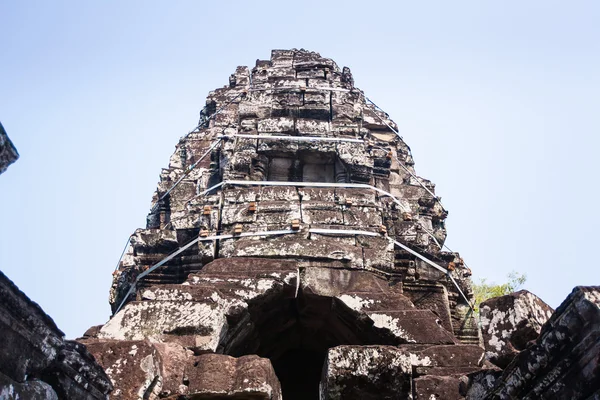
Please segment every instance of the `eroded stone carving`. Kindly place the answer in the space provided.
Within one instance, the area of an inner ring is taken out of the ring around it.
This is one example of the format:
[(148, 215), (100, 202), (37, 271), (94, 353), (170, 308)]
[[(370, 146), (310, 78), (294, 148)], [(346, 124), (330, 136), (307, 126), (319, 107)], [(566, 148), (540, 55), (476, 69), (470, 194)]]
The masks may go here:
[[(270, 359), (278, 375), (286, 398), (317, 398), (321, 371), (330, 351), (371, 346), (421, 346), (398, 352), (408, 360), (429, 348), (455, 347), (456, 355), (471, 353), (462, 344), (480, 344), (478, 329), (470, 309), (470, 273), (457, 253), (443, 252), (446, 212), (433, 192), (434, 184), (415, 175), (410, 149), (394, 131), (397, 126), (388, 116), (366, 100), (363, 91), (355, 87), (350, 68), (339, 69), (333, 61), (306, 50), (274, 50), (270, 60), (257, 62), (255, 68), (239, 67), (230, 77), (228, 86), (210, 92), (197, 129), (180, 140), (167, 168), (162, 171), (146, 229), (137, 230), (115, 275), (110, 297), (115, 316), (84, 341), (97, 351), (115, 341), (176, 344), (192, 354), (215, 353), (239, 357), (254, 354)], [(412, 396), (412, 379), (421, 375), (446, 373), (446, 366), (418, 364), (419, 372), (413, 377), (411, 364), (408, 368), (406, 396)], [(156, 373), (156, 386), (190, 397), (193, 382), (163, 385), (167, 374)], [(136, 366), (137, 384), (125, 386), (149, 393), (148, 379)], [(190, 242), (191, 246), (159, 268), (147, 269)], [(439, 271), (392, 241), (395, 240), (438, 264)], [(105, 365), (118, 388), (119, 380), (110, 361)], [(294, 368), (313, 372), (294, 375)], [(480, 356), (471, 368), (480, 369)]]

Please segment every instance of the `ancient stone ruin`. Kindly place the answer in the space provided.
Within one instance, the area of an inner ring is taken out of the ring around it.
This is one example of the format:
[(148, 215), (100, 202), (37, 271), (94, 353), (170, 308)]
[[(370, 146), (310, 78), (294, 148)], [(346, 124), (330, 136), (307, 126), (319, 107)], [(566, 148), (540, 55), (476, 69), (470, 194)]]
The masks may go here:
[(37, 304), (33, 302), (12, 283), (4, 274), (0, 271), (0, 400), (54, 399), (105, 399), (112, 388), (109, 378), (82, 344), (71, 340), (65, 340), (64, 335), (56, 326), (53, 321)]
[[(527, 398), (524, 387), (516, 398), (511, 394), (523, 370), (509, 361), (526, 357), (528, 342), (537, 338), (552, 310), (533, 295), (524, 292), (496, 304), (484, 305), (484, 338), (472, 308), (471, 272), (458, 254), (444, 250), (446, 212), (431, 182), (416, 175), (410, 149), (399, 134), (395, 123), (356, 87), (349, 67), (341, 69), (331, 60), (305, 50), (274, 50), (269, 61), (258, 60), (254, 68), (238, 67), (226, 86), (210, 93), (196, 129), (181, 138), (167, 168), (163, 168), (145, 229), (136, 230), (115, 273), (109, 298), (114, 315), (105, 325), (90, 329), (82, 340), (108, 373), (115, 387), (111, 398), (227, 399), (400, 399)], [(540, 376), (527, 377), (534, 386)]]
[[(116, 383), (112, 398), (147, 392), (162, 397), (217, 392), (234, 396), (249, 392), (260, 398), (316, 399), (350, 398), (397, 393), (423, 393), (440, 382), (458, 381), (452, 374), (480, 369), (483, 356), (476, 321), (469, 305), (471, 301), (470, 274), (458, 254), (443, 251), (446, 211), (433, 193), (434, 184), (416, 176), (410, 149), (398, 134), (396, 124), (356, 88), (350, 71), (311, 51), (273, 51), (270, 61), (258, 61), (254, 68), (238, 67), (226, 87), (210, 92), (197, 129), (182, 138), (161, 177), (146, 229), (137, 229), (115, 274), (110, 299), (115, 316), (84, 341)], [(133, 355), (126, 366), (120, 365), (131, 353), (147, 353), (147, 374), (132, 383), (130, 368), (140, 372)], [(215, 387), (203, 383), (207, 368), (218, 376), (222, 365), (231, 365)], [(162, 374), (164, 359), (169, 360), (168, 373)], [(177, 354), (177, 363), (164, 354)], [(175, 251), (176, 255), (154, 267)]]
[[(600, 288), (579, 286), (555, 312), (538, 298), (525, 290), (481, 304), (481, 323), (472, 308), (471, 272), (458, 253), (444, 250), (446, 212), (431, 182), (416, 175), (410, 149), (398, 133), (397, 125), (356, 87), (349, 67), (340, 68), (331, 60), (306, 50), (274, 50), (269, 61), (258, 60), (254, 68), (238, 67), (225, 87), (210, 92), (196, 128), (180, 139), (167, 167), (162, 170), (145, 228), (132, 233), (114, 276), (109, 298), (114, 316), (106, 323), (89, 329), (79, 341), (78, 354), (91, 353), (96, 359), (70, 368), (76, 372), (95, 370), (95, 361), (103, 368), (110, 383), (99, 372), (89, 378), (88, 391), (69, 398), (96, 399), (110, 391), (110, 399), (280, 399), (291, 400), (450, 399), (600, 399)], [(19, 331), (14, 324), (1, 327), (8, 332)]]
[(19, 156), (18, 152), (9, 138), (4, 128), (0, 122), (0, 175), (8, 168), (8, 166), (17, 160)]

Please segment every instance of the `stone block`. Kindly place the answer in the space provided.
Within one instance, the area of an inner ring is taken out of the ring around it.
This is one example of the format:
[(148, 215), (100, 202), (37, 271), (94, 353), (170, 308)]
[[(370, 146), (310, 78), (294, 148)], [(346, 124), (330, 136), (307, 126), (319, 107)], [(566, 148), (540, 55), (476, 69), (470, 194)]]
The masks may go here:
[(367, 207), (358, 205), (354, 206), (344, 207), (343, 208), (344, 225), (355, 227), (380, 227), (383, 223), (381, 211), (379, 208), (373, 207)]
[(160, 362), (158, 353), (152, 344), (147, 341), (116, 341), (90, 340), (85, 342), (89, 350), (104, 369), (116, 388), (111, 394), (111, 399), (133, 399), (140, 398), (153, 392), (152, 383), (156, 384), (160, 375)]
[(281, 277), (281, 274), (285, 275), (290, 272), (296, 273), (297, 269), (297, 263), (292, 261), (280, 260), (274, 260), (266, 258), (233, 258), (231, 259), (218, 259), (205, 266), (201, 272), (204, 274), (219, 276), (234, 276), (238, 277), (245, 276), (270, 275)]
[(57, 400), (59, 399), (57, 394), (49, 384), (41, 380), (34, 379), (21, 383), (14, 381), (4, 374), (0, 373), (0, 398), (4, 400), (20, 400), (25, 399), (48, 400)]
[(290, 66), (286, 67), (282, 66), (278, 68), (272, 68), (268, 70), (267, 76), (269, 80), (284, 79), (292, 79), (296, 78), (296, 70)]
[(304, 98), (302, 93), (298, 91), (299, 92), (281, 92), (275, 91), (273, 95), (273, 103), (278, 105), (279, 107), (284, 108), (296, 106), (302, 106), (304, 103)]
[(404, 294), (414, 303), (416, 308), (421, 309), (428, 309), (435, 313), (444, 328), (450, 332), (454, 331), (451, 317), (450, 306), (448, 298), (448, 293), (445, 286), (436, 282), (427, 282), (419, 281), (417, 282), (405, 282), (403, 286)]
[(277, 229), (285, 229), (290, 227), (293, 220), (301, 220), (301, 216), (300, 203), (285, 201), (269, 201), (261, 200), (258, 204), (258, 209), (255, 220), (259, 224), (263, 224), (267, 226), (272, 226)]
[(465, 397), (460, 392), (461, 381), (459, 377), (453, 376), (422, 376), (414, 379), (413, 384), (414, 386), (415, 400), (430, 400), (434, 399), (453, 400), (461, 400)]
[(299, 202), (300, 199), (298, 193), (298, 189), (294, 186), (265, 186), (261, 188), (260, 195), (260, 201), (266, 202), (271, 201), (294, 202)]
[(315, 89), (310, 89), (312, 90), (307, 90), (304, 94), (304, 104), (306, 105), (325, 106), (329, 111), (329, 107), (330, 102), (329, 97), (329, 92), (327, 91)]
[(311, 119), (328, 121), (330, 117), (330, 107), (324, 96), (320, 95), (318, 96), (309, 97), (313, 102), (307, 104), (305, 95), (305, 105), (298, 108), (297, 115), (300, 118), (304, 118)]
[(429, 310), (405, 310), (401, 311), (372, 312), (367, 315), (374, 321), (376, 327), (387, 329), (396, 336), (404, 339), (406, 343), (423, 344), (457, 344), (458, 342), (453, 335), (442, 327), (439, 320), (435, 314)]
[(287, 117), (280, 117), (278, 118), (264, 118), (258, 121), (258, 129), (259, 133), (278, 133), (276, 134), (292, 133), (294, 130), (294, 119)]
[(274, 68), (285, 67), (291, 67), (293, 64), (294, 56), (294, 52), (289, 50), (273, 50), (271, 53), (271, 64)]
[(141, 255), (146, 254), (165, 253), (169, 253), (179, 248), (179, 244), (177, 240), (176, 232), (167, 230), (155, 229), (138, 229), (131, 237), (131, 244), (136, 254)]
[(217, 347), (222, 330), (226, 328), (226, 314), (234, 304), (224, 300), (213, 303), (202, 303), (190, 301), (168, 301), (132, 302), (127, 304), (110, 320), (102, 327), (98, 335), (99, 339), (128, 340), (142, 340), (148, 338), (158, 340), (165, 335), (176, 335), (184, 332), (193, 335), (203, 342), (202, 348), (214, 351)]
[(600, 370), (599, 366), (600, 354), (600, 287), (592, 286), (590, 287), (576, 287), (563, 303), (559, 306), (542, 328), (539, 337), (524, 350), (520, 352), (506, 368), (501, 377), (497, 379), (495, 386), (480, 398), (488, 400), (513, 399), (565, 399), (582, 400), (593, 399), (600, 390)]
[(296, 120), (296, 130), (300, 136), (316, 136), (321, 137), (326, 136), (329, 130), (329, 123), (326, 121), (322, 121), (307, 119), (300, 118)]
[(244, 356), (237, 359), (229, 356), (217, 354), (205, 354), (195, 358), (195, 362), (191, 365), (186, 366), (186, 375), (189, 380), (189, 396), (193, 399), (233, 399), (282, 400), (281, 388), (270, 361), (254, 355)]
[(246, 203), (238, 204), (225, 207), (221, 213), (221, 225), (228, 226), (239, 223), (248, 223), (255, 222), (257, 213), (260, 212), (260, 207), (259, 203), (255, 202), (257, 211), (250, 211), (249, 208), (250, 202)]
[(501, 368), (505, 368), (519, 352), (525, 349), (529, 341), (535, 340), (538, 336), (544, 323), (551, 317), (553, 310), (537, 296), (525, 290), (522, 290), (511, 294), (487, 300), (480, 305), (480, 319), (487, 359)]
[(297, 73), (297, 78), (321, 79), (325, 80), (327, 74), (327, 70), (325, 69), (320, 68), (318, 69), (314, 69), (298, 70)]
[(321, 202), (334, 203), (336, 200), (336, 189), (322, 188), (298, 187), (298, 192), (301, 197), (302, 202), (318, 201)]
[(301, 203), (302, 217), (303, 223), (307, 224), (316, 223), (334, 225), (342, 225), (344, 222), (341, 206), (334, 203), (317, 201), (304, 201)]
[(320, 399), (326, 400), (360, 400), (369, 399), (396, 400), (412, 398), (412, 371), (410, 357), (405, 355), (402, 351), (390, 346), (339, 346), (329, 350), (324, 368)]

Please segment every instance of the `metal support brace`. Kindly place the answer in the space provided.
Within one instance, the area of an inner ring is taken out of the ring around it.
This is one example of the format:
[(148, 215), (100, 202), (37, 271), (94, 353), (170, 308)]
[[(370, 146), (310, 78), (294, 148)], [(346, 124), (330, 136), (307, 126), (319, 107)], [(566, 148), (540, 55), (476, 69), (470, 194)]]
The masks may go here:
[(276, 87), (266, 88), (254, 88), (250, 89), (250, 92), (269, 91), (276, 91), (297, 90), (321, 90), (332, 91), (347, 92), (351, 92), (351, 90), (342, 88), (326, 87), (312, 87), (288, 86), (286, 87), (280, 87), (274, 88)]
[(378, 233), (370, 231), (356, 230), (335, 229), (317, 228), (309, 228), (309, 233), (328, 234), (354, 235), (360, 235), (376, 237), (380, 237), (382, 235)]
[(198, 160), (189, 167), (181, 177), (177, 180), (175, 184), (170, 187), (157, 201), (150, 211), (150, 215), (154, 212), (159, 205), (160, 201), (167, 197), (179, 184), (184, 178), (188, 176), (191, 172), (205, 157), (211, 153), (216, 146), (220, 144), (223, 139), (219, 138)]
[[(138, 275), (117, 309), (114, 314), (120, 311), (127, 299), (136, 289), (137, 283), (146, 276), (195, 244), (199, 242), (245, 237), (268, 236), (296, 234), (301, 231), (289, 230), (264, 231), (260, 232), (246, 232), (234, 235), (230, 234), (220, 235), (216, 235), (205, 237), (198, 237), (165, 258), (145, 271)], [(474, 308), (455, 280), (451, 275), (451, 272), (435, 263), (407, 246), (385, 235), (387, 240), (425, 262), (432, 267), (444, 273), (448, 276), (470, 308)], [(347, 235), (347, 236), (362, 235), (375, 237), (381, 235), (375, 232), (359, 230), (327, 229), (319, 228), (309, 228), (308, 233)]]
[(153, 271), (162, 266), (195, 244), (199, 242), (236, 238), (242, 237), (261, 236), (268, 236), (290, 234), (298, 233), (298, 231), (288, 230), (279, 230), (275, 231), (249, 232), (234, 235), (230, 234), (222, 235), (216, 235), (204, 237), (199, 237), (193, 240), (169, 255), (143, 272), (138, 275), (120, 304), (113, 315), (117, 313), (123, 306), (127, 300), (127, 299), (135, 290), (138, 282)]
[(463, 298), (467, 303), (474, 312), (474, 308), (455, 280), (452, 276), (450, 271), (438, 265), (432, 261), (426, 258), (420, 254), (401, 243), (393, 239), (389, 238), (393, 243), (417, 257), (426, 263), (434, 268), (443, 272), (448, 276)]
[[(397, 131), (386, 122), (377, 112), (377, 110), (373, 110), (376, 116), (393, 132), (402, 140), (403, 140), (403, 138), (399, 133), (398, 131)], [(380, 107), (379, 107), (372, 101), (367, 97), (365, 96), (364, 98), (375, 107), (380, 110), (383, 111)]]
[(131, 236), (129, 236), (129, 237), (118, 261), (115, 268), (115, 272), (119, 267), (120, 263), (121, 262), (124, 255), (131, 241)]
[[(241, 96), (248, 93), (244, 90), (237, 95), (218, 109), (204, 121), (207, 122), (214, 118), (217, 115)], [(197, 131), (201, 126), (202, 125), (197, 125), (196, 127), (181, 138), (180, 137), (180, 142), (186, 139), (192, 133)]]
[(231, 134), (233, 135), (221, 136), (222, 138), (231, 137), (267, 140), (278, 140), (301, 141), (310, 141), (339, 142), (343, 142), (364, 143), (364, 140), (360, 139), (340, 138), (317, 137), (311, 136), (271, 136), (263, 135), (241, 134)]
[[(234, 180), (227, 180), (221, 182), (202, 192), (193, 198), (186, 201), (186, 205), (194, 199), (203, 196), (212, 191), (220, 187), (227, 185), (254, 186), (284, 186), (307, 187), (338, 188), (349, 188), (368, 189), (373, 190), (383, 195), (392, 199), (400, 207), (403, 212), (409, 212), (412, 210), (406, 208), (398, 198), (388, 192), (373, 186), (366, 184), (336, 183), (312, 182), (298, 182), (276, 181), (256, 181)], [(434, 241), (439, 248), (442, 248), (438, 241), (432, 233), (426, 229), (424, 230)]]
[(373, 190), (383, 195), (392, 199), (400, 207), (403, 212), (410, 212), (397, 198), (390, 193), (374, 186), (366, 184), (339, 183), (317, 182), (298, 182), (276, 181), (256, 181), (234, 180), (226, 180), (202, 192), (193, 198), (188, 200), (186, 204), (195, 198), (199, 197), (221, 186), (228, 185), (251, 186), (284, 186), (307, 187), (336, 188), (351, 188), (368, 189)]
[[(438, 196), (437, 196), (428, 188), (422, 183), (418, 176), (417, 176), (405, 166), (403, 162), (402, 162), (395, 156), (393, 156), (393, 157), (401, 168), (402, 168), (412, 177), (416, 180), (418, 184), (430, 194), (440, 205), (444, 211), (446, 211)], [(374, 148), (379, 149), (384, 151), (388, 151), (390, 150), (379, 146), (373, 146)]]
[[(223, 181), (203, 191), (193, 198), (203, 196), (211, 192), (212, 191), (217, 189), (221, 187), (226, 184), (226, 181)], [(190, 201), (191, 199), (186, 202), (186, 203)]]
[[(458, 285), (458, 284), (452, 276), (450, 271), (440, 266), (435, 263), (409, 247), (387, 236), (385, 237), (392, 243), (420, 259), (432, 267), (442, 272), (448, 276), (463, 298), (469, 305), (472, 310), (473, 307), (468, 299)], [(380, 234), (368, 231), (352, 230), (319, 229), (315, 228), (311, 228), (308, 232), (317, 233), (325, 233), (345, 235), (356, 235), (377, 236), (381, 236)]]
[(441, 249), (444, 247), (444, 246), (439, 243), (439, 242), (432, 231), (431, 231), (424, 226), (422, 225), (420, 225), (421, 229), (423, 229), (433, 240), (440, 250)]

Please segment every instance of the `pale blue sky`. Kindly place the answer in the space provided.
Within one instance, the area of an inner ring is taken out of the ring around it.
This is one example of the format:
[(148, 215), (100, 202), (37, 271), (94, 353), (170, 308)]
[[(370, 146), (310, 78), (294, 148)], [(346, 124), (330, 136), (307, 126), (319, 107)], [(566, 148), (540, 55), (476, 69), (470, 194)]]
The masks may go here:
[(390, 114), (413, 151), (418, 174), (433, 181), (450, 213), (448, 220), (449, 246), (461, 252), (476, 277), (501, 282), (512, 269), (528, 273), (526, 287), (556, 307), (577, 284), (600, 284), (598, 263), (593, 257), (600, 218), (597, 206), (600, 138), (600, 4), (596, 1), (388, 1), (205, 2), (195, 1), (0, 1), (0, 119), (22, 157), (0, 177), (0, 207), (3, 215), (0, 233), (0, 269), (49, 313), (70, 338), (81, 335), (89, 326), (104, 323), (110, 315), (107, 300), (112, 271), (130, 232), (144, 224), (161, 167), (165, 167), (179, 137), (195, 126), (208, 90), (225, 85), (237, 65), (253, 65), (257, 58), (268, 58), (272, 48), (307, 48), (352, 68), (356, 85)]

